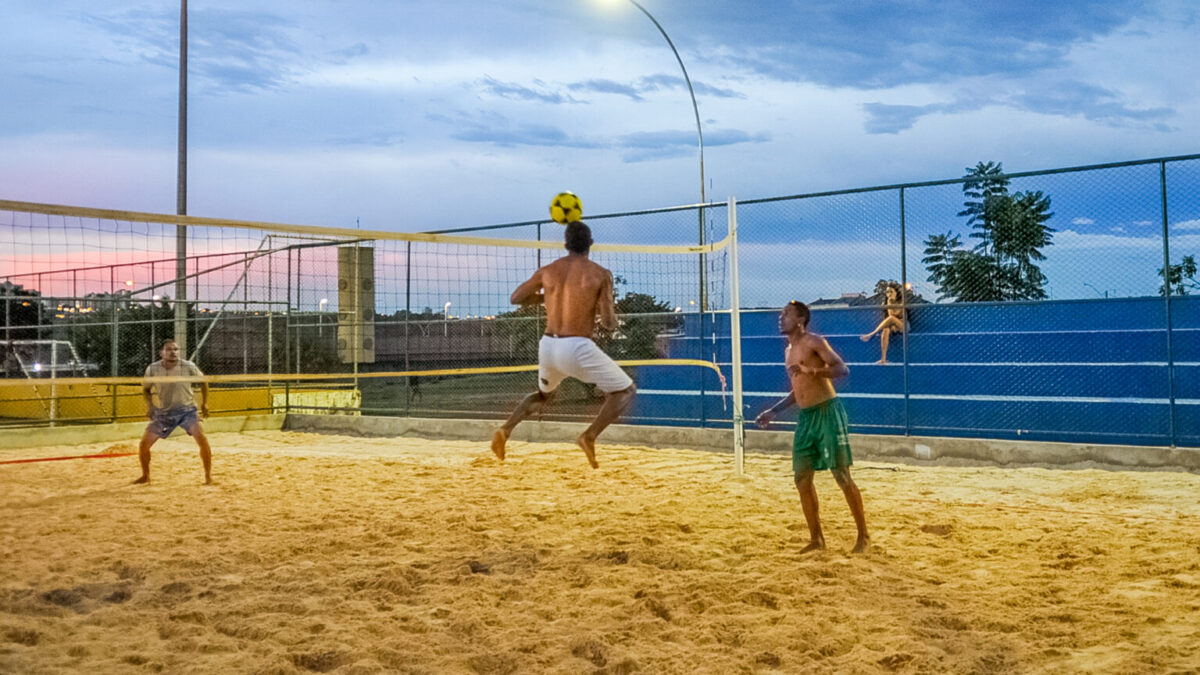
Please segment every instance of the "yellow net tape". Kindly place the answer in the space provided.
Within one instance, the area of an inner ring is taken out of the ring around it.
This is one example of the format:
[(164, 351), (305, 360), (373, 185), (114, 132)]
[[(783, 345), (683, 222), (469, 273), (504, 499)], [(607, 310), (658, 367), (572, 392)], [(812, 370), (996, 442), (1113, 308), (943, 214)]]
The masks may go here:
[[(529, 241), (468, 236), (352, 229), (237, 220), (90, 208), (6, 200), (0, 200), (0, 210), (75, 217), (175, 225), (237, 228), (284, 233), (343, 238), (357, 240), (386, 240), (553, 250), (560, 250), (563, 245), (561, 241)], [(681, 254), (713, 253), (725, 249), (729, 242), (728, 236), (722, 240), (702, 245), (654, 245), (594, 244), (591, 249), (598, 252)]]
[[(497, 374), (536, 371), (539, 365), (500, 366), (427, 370), (344, 373), (285, 374), (249, 374), (211, 375), (200, 377), (161, 377), (33, 378), (12, 378), (0, 379), (0, 387), (27, 387), (32, 384), (37, 386), (88, 384), (98, 384), (124, 386), (139, 386), (147, 384), (186, 382), (193, 383), (262, 383), (311, 382), (341, 380), (482, 374)], [(714, 371), (724, 381), (723, 374), (713, 362), (695, 359), (640, 359), (636, 360), (620, 360), (615, 363), (621, 366), (684, 366), (703, 367)]]

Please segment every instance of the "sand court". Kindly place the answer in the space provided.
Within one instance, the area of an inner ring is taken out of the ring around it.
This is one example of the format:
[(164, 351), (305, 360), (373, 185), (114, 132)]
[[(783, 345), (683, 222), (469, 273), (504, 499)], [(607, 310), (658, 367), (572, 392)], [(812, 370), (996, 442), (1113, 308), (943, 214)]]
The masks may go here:
[[(493, 458), (488, 443), (265, 432), (212, 433), (215, 485), (206, 487), (192, 439), (181, 435), (156, 444), (150, 486), (128, 485), (139, 474), (136, 456), (0, 466), (0, 672), (490, 673), (983, 672), (1193, 672), (1200, 669), (1200, 476), (1184, 473), (855, 464), (875, 545), (868, 555), (850, 556), (855, 530), (841, 493), (827, 473), (817, 479), (829, 551), (800, 556), (807, 534), (785, 456), (748, 454), (744, 480), (733, 477), (730, 457), (703, 451), (600, 445), (596, 472), (574, 445), (512, 441), (505, 464)], [(134, 441), (5, 451), (3, 459), (131, 451)]]

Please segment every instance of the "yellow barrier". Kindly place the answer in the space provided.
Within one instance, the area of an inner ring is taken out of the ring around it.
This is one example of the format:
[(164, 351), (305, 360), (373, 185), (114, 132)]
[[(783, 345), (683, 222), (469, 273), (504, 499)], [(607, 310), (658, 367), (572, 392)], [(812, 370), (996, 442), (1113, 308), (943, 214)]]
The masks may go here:
[[(0, 418), (32, 420), (50, 420), (52, 401), (58, 400), (52, 416), (57, 421), (87, 420), (106, 421), (114, 418), (113, 409), (115, 399), (117, 419), (141, 418), (145, 415), (145, 403), (138, 388), (120, 384), (114, 400), (112, 385), (95, 383), (81, 384), (56, 384), (52, 387), (46, 380), (35, 383), (23, 379), (16, 387), (11, 382), (0, 388)], [(337, 408), (358, 407), (358, 390), (331, 390), (315, 388), (292, 388), (286, 395), (281, 387), (250, 387), (237, 389), (211, 388), (208, 404), (211, 416), (226, 416), (245, 415), (247, 411), (271, 412), (283, 409), (285, 396), (290, 396), (290, 404)]]

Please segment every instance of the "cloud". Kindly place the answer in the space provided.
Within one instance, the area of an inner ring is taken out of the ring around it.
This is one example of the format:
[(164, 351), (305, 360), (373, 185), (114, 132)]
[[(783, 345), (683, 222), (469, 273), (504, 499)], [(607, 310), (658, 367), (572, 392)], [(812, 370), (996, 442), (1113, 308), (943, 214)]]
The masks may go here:
[(730, 50), (715, 58), (769, 77), (791, 81), (806, 81), (829, 86), (871, 89), (915, 83), (948, 82), (959, 78), (997, 75), (1019, 77), (1067, 64), (1072, 47), (1113, 33), (1147, 11), (1139, 0), (1112, 0), (1104, 3), (1070, 2), (1041, 3), (1034, 12), (1026, 3), (977, 2), (969, 0), (916, 0), (906, 3), (872, 0), (852, 3), (822, 0), (811, 3), (775, 3), (770, 22), (748, 16), (736, 3), (699, 3), (691, 10), (709, 26), (707, 33), (724, 44), (757, 45), (749, 49)]
[[(686, 89), (686, 83), (682, 76), (662, 74), (640, 78), (638, 85), (642, 92), (663, 89)], [(747, 98), (744, 94), (735, 90), (717, 87), (697, 80), (692, 80), (692, 88), (697, 95), (720, 98), (743, 99)]]
[(1153, 222), (1148, 220), (1140, 220), (1139, 221), (1135, 221), (1131, 224), (1135, 225), (1142, 226), (1147, 226), (1153, 224)]
[[(698, 148), (698, 136), (692, 131), (655, 131), (627, 134), (617, 139), (616, 146), (624, 150), (621, 158), (627, 163), (633, 163), (682, 156), (696, 152)], [(705, 147), (713, 147), (749, 143), (767, 142), (770, 137), (766, 134), (753, 134), (740, 130), (712, 130), (704, 136)]]
[[(498, 81), (490, 76), (486, 76), (478, 82), (487, 93), (504, 98), (514, 100), (531, 101), (554, 104), (573, 103), (579, 102), (571, 97), (555, 92), (544, 90), (540, 91), (518, 84)], [(541, 81), (535, 81), (538, 86), (545, 86)]]
[[(593, 79), (569, 84), (568, 87), (573, 91), (584, 91), (603, 94), (615, 94), (625, 96), (634, 101), (645, 101), (644, 94), (663, 90), (686, 90), (685, 80), (680, 76), (659, 74), (640, 78), (632, 84), (626, 84), (606, 79)], [(737, 99), (745, 99), (746, 95), (735, 90), (717, 87), (698, 81), (692, 81), (693, 90), (698, 97), (706, 97)]]
[(1079, 217), (1072, 220), (1071, 223), (1074, 225), (1090, 225), (1096, 222), (1092, 219), (1084, 217)]
[(626, 96), (632, 100), (636, 101), (640, 101), (644, 100), (636, 86), (622, 84), (611, 80), (603, 79), (594, 79), (586, 81), (572, 83), (567, 86), (573, 91), (585, 91), (604, 94), (616, 94)]
[(1173, 224), (1172, 229), (1177, 230), (1200, 230), (1200, 219), (1193, 219)]
[(1126, 104), (1119, 93), (1083, 82), (1069, 80), (1041, 85), (1035, 91), (1025, 92), (1006, 97), (1007, 104), (1015, 108), (1031, 112), (1069, 117), (1080, 116), (1088, 120), (1112, 126), (1122, 126), (1134, 123), (1150, 124), (1151, 128), (1161, 131), (1171, 131), (1161, 120), (1174, 116), (1175, 110), (1166, 107), (1146, 108), (1136, 108)]
[(340, 61), (339, 62), (343, 63), (357, 57), (368, 55), (371, 50), (364, 42), (359, 42), (346, 48), (335, 50), (331, 54)]
[(1166, 133), (1175, 130), (1163, 120), (1176, 116), (1175, 110), (1167, 107), (1137, 108), (1127, 104), (1118, 92), (1077, 81), (1056, 80), (1034, 84), (1013, 82), (995, 84), (997, 88), (1009, 87), (1021, 89), (1017, 92), (981, 96), (965, 89), (952, 101), (916, 105), (894, 104), (879, 102), (864, 103), (862, 107), (867, 116), (864, 126), (866, 132), (872, 134), (894, 134), (912, 128), (919, 119), (930, 114), (948, 114), (977, 111), (989, 106), (998, 106), (1025, 112), (1073, 118), (1078, 117), (1110, 127), (1120, 128), (1133, 126)]
[(894, 134), (912, 127), (918, 119), (932, 111), (936, 106), (897, 105), (880, 103), (865, 103), (862, 108), (867, 115), (864, 127), (867, 134)]
[(1111, 231), (1119, 233), (1123, 233), (1126, 232), (1125, 228), (1120, 226), (1115, 226), (1110, 228), (1110, 232)]
[(334, 137), (327, 140), (329, 144), (341, 146), (359, 146), (388, 147), (397, 145), (403, 142), (404, 137), (402, 133), (393, 131), (376, 132), (347, 136)]
[[(299, 29), (293, 21), (280, 15), (253, 11), (194, 8), (189, 11), (189, 70), (193, 75), (220, 88), (236, 91), (256, 91), (280, 88), (297, 73), (296, 56), (304, 53), (291, 34)], [(176, 69), (178, 62), (178, 13), (167, 9), (135, 8), (109, 14), (83, 14), (82, 20), (111, 34), (123, 50), (155, 65)]]

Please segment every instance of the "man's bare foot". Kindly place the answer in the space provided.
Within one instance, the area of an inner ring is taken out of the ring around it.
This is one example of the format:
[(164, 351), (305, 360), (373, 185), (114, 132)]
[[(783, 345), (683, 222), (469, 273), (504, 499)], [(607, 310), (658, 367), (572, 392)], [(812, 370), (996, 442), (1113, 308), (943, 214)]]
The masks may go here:
[(494, 432), (491, 444), (491, 450), (501, 462), (505, 459), (505, 445), (508, 438), (508, 434), (502, 427)]
[(204, 480), (204, 485), (212, 485), (214, 484), (211, 478), (212, 477), (206, 477), (205, 482)]
[(144, 475), (139, 478), (132, 483), (135, 484), (147, 484), (151, 481), (147, 475)]
[(860, 339), (865, 342), (869, 341), (873, 336), (873, 334), (864, 334), (866, 335), (862, 335)]
[(808, 545), (807, 545), (800, 550), (800, 555), (814, 551), (825, 549), (825, 542), (822, 540), (811, 540)]
[(870, 547), (870, 541), (869, 537), (859, 537), (855, 545), (851, 551), (852, 554), (859, 554), (867, 552)]
[(591, 467), (594, 469), (598, 468), (598, 463), (595, 456), (594, 438), (588, 438), (586, 432), (577, 436), (577, 443), (583, 450)]
[(881, 359), (877, 361), (874, 363), (877, 365), (886, 365), (887, 363), (886, 359)]

